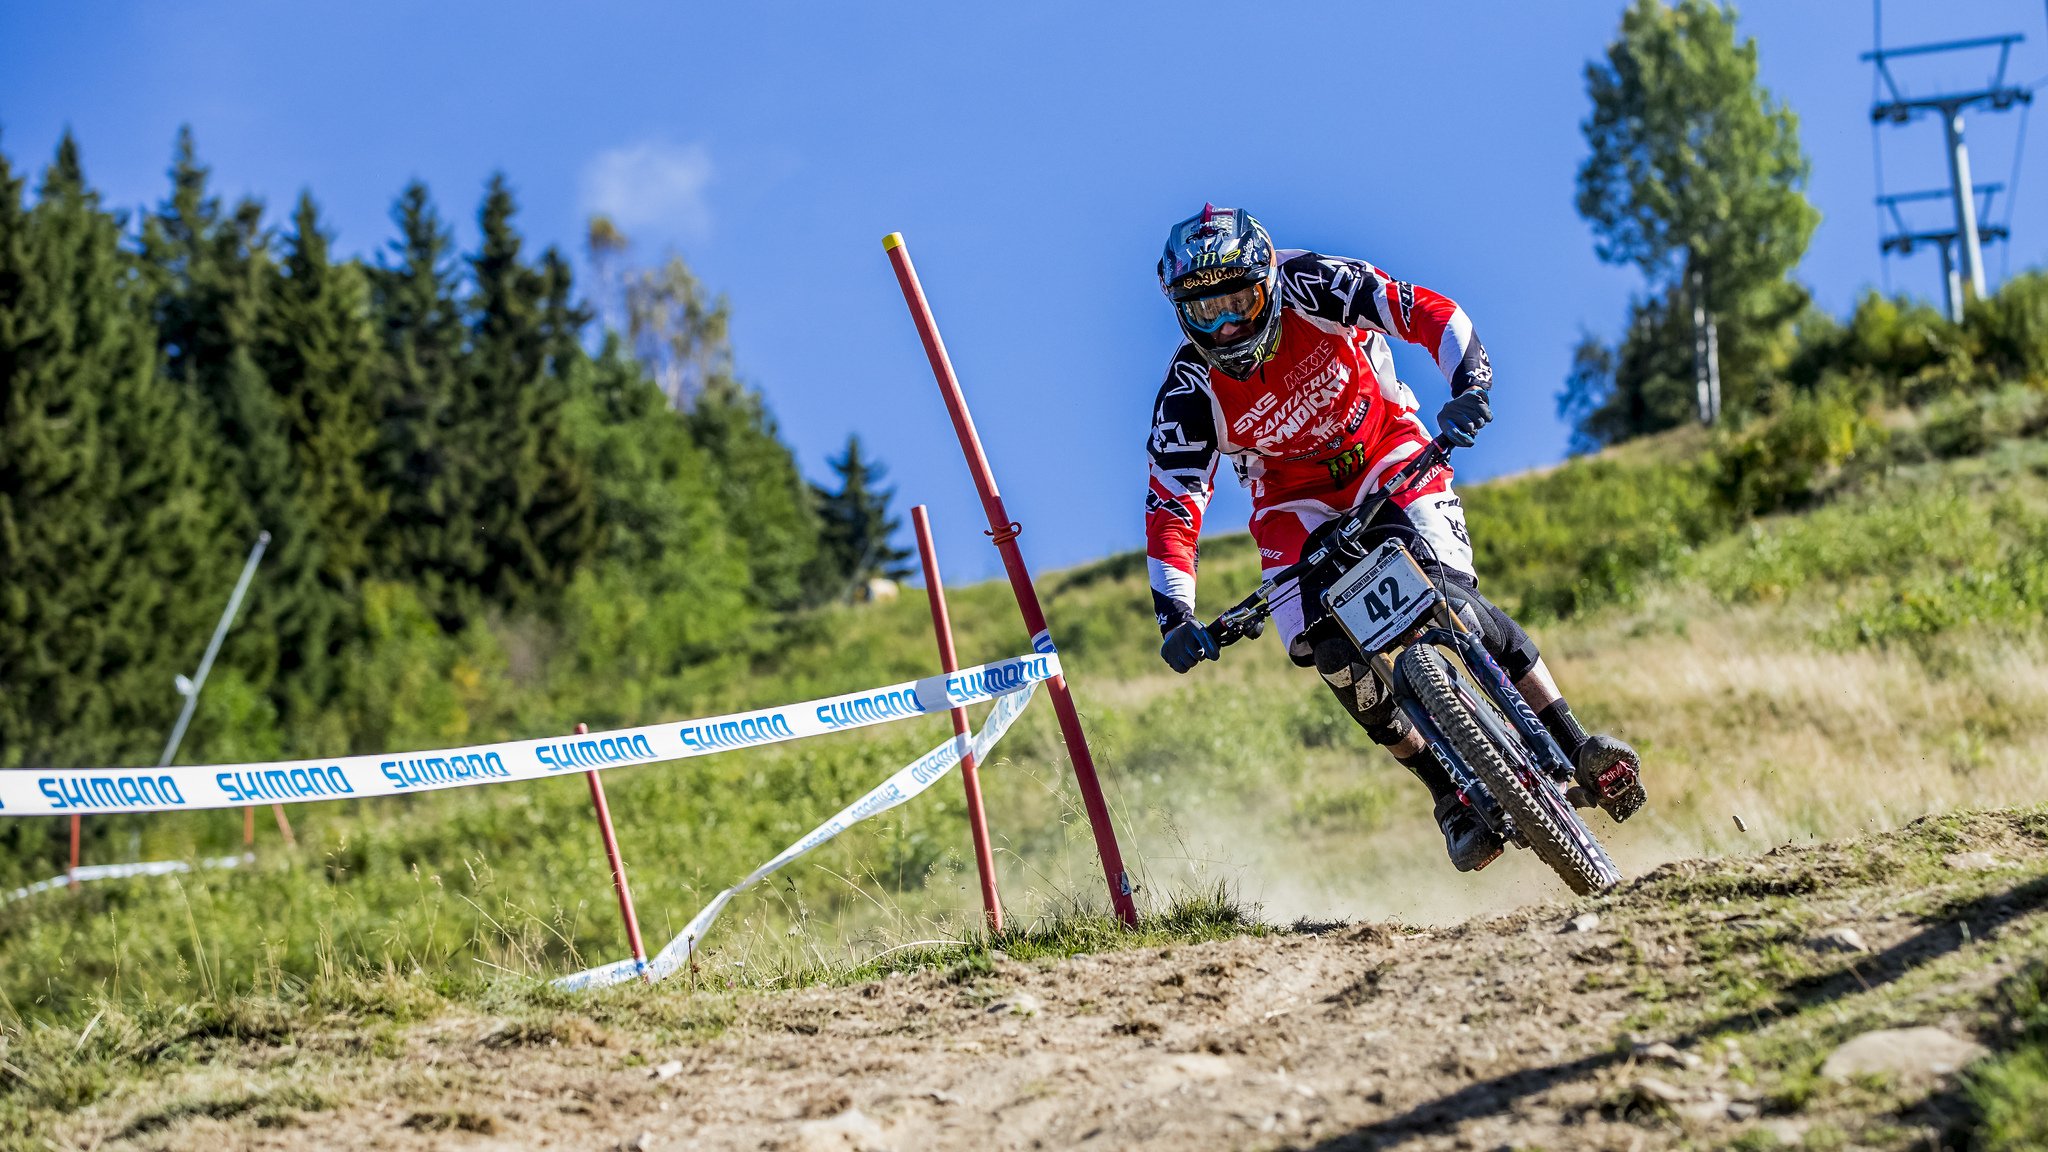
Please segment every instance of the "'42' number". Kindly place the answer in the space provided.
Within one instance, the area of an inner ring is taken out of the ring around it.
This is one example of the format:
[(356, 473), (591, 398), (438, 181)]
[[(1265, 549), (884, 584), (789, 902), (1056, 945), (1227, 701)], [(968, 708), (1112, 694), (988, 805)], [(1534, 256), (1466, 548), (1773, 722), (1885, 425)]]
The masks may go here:
[(1381, 581), (1375, 591), (1366, 593), (1363, 599), (1368, 618), (1375, 623), (1382, 623), (1392, 618), (1395, 613), (1408, 606), (1411, 600), (1403, 594), (1398, 579), (1389, 575)]

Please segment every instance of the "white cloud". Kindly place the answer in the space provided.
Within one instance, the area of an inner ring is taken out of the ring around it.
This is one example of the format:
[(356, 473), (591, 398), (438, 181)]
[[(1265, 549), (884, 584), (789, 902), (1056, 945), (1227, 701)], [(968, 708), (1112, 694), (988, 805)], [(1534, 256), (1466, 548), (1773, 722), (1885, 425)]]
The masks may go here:
[(657, 142), (645, 142), (600, 152), (584, 169), (581, 180), (582, 204), (586, 214), (606, 214), (628, 237), (655, 239), (703, 238), (709, 232), (711, 220), (706, 190), (714, 174), (709, 152), (701, 145), (675, 145)]

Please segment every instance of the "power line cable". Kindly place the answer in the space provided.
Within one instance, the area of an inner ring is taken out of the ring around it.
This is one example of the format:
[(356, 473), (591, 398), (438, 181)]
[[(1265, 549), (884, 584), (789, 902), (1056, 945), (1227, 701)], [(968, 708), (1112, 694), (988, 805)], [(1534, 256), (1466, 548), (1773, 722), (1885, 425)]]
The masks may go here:
[[(1871, 121), (1871, 141), (1876, 197), (1872, 203), (1877, 226), (1877, 237), (1882, 240), (1885, 234), (1885, 225), (1883, 199), (1885, 188), (1880, 127), (1876, 121)], [(1882, 52), (1882, 23), (1881, 0), (1873, 0), (1873, 53)], [(1889, 271), (1890, 253), (1881, 246), (1880, 267), (1885, 294), (1890, 296)], [(1874, 62), (1871, 81), (1871, 104), (1876, 105), (1881, 93), (1881, 85), (1878, 70), (1879, 64)]]

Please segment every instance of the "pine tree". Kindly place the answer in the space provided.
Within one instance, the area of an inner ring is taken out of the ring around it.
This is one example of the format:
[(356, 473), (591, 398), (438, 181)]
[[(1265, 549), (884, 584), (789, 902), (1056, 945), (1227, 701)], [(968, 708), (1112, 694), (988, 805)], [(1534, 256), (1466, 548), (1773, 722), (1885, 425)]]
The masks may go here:
[(218, 543), (196, 425), (182, 394), (156, 377), (156, 347), (144, 303), (133, 291), (132, 266), (121, 248), (120, 224), (87, 188), (75, 143), (67, 134), (44, 177), (33, 211), (21, 211), (19, 187), (0, 156), (0, 766), (152, 762), (178, 704), (171, 686), (189, 641), (211, 622), (196, 593), (219, 579)]
[(461, 440), (461, 416), (468, 408), (461, 306), (457, 299), (452, 238), (424, 185), (414, 181), (401, 194), (391, 213), (400, 233), (371, 275), (372, 307), (382, 347), (379, 378), (380, 432), (372, 474), (374, 487), (387, 495), (390, 510), (375, 536), (381, 572), (396, 580), (419, 586), (445, 627), (458, 627), (467, 616), (466, 590), (474, 586), (485, 568), (484, 555), (466, 497), (476, 456)]
[(503, 176), (494, 176), (479, 214), (483, 244), (471, 262), (476, 289), (468, 305), (472, 316), (469, 405), (462, 421), (468, 441), (482, 449), (477, 468), (476, 516), (487, 557), (480, 587), (493, 600), (510, 605), (535, 592), (560, 588), (589, 553), (594, 524), (587, 474), (567, 449), (561, 433), (561, 408), (567, 388), (550, 370), (579, 325), (568, 301), (567, 263), (552, 255), (545, 275), (520, 261), (521, 239), (511, 221), (517, 205)]
[[(176, 143), (169, 198), (143, 222), (140, 254), (143, 282), (152, 295), (158, 342), (167, 375), (211, 416), (211, 466), (223, 482), (212, 494), (228, 534), (222, 549), (236, 561), (264, 529), (274, 538), (231, 643), (220, 657), (261, 690), (272, 687), (279, 666), (300, 642), (310, 619), (323, 614), (305, 600), (319, 597), (317, 542), (320, 525), (296, 499), (287, 418), (257, 359), (265, 291), (274, 277), (260, 202), (244, 199), (229, 212), (207, 189), (209, 170), (199, 163), (190, 129), (181, 129)], [(219, 609), (225, 592), (209, 588), (193, 591)], [(195, 661), (206, 639), (203, 633), (183, 639)]]
[(901, 579), (910, 575), (910, 552), (891, 543), (902, 524), (889, 510), (894, 491), (882, 486), (887, 468), (863, 456), (858, 435), (850, 435), (843, 455), (828, 462), (841, 481), (837, 493), (816, 488), (820, 525), (818, 562), (824, 587), (850, 594), (874, 578)]
[(817, 555), (819, 526), (809, 487), (800, 475), (790, 450), (779, 438), (776, 424), (760, 397), (726, 374), (712, 376), (688, 413), (688, 427), (713, 464), (713, 475), (730, 536), (748, 566), (750, 602), (763, 609), (787, 609), (807, 600), (805, 575)]
[(376, 345), (362, 272), (355, 264), (332, 264), (313, 199), (301, 195), (281, 267), (266, 293), (256, 358), (279, 404), (291, 456), (287, 494), (296, 522), (313, 526), (313, 533), (274, 541), (283, 562), (277, 568), (306, 579), (281, 622), (280, 668), (292, 699), (309, 704), (325, 701), (336, 686), (336, 659), (356, 632), (356, 589), (371, 569), (371, 537), (388, 504), (388, 495), (373, 488), (367, 474), (377, 442)]

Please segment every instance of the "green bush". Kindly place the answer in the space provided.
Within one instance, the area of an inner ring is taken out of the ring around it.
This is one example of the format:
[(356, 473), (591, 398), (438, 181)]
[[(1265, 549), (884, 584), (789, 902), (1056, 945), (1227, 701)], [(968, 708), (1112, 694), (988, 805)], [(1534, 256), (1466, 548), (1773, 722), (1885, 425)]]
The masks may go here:
[(1660, 451), (1629, 459), (1580, 459), (1543, 474), (1475, 487), (1464, 493), (1479, 572), (1493, 596), (1517, 614), (1536, 620), (1562, 618), (1635, 597), (1641, 586), (1700, 543), (1727, 532), (1733, 522), (1714, 497), (1705, 463), (1680, 440), (1666, 438)]
[(1853, 461), (1874, 459), (1882, 452), (1885, 433), (1854, 400), (1847, 388), (1833, 387), (1791, 397), (1774, 417), (1720, 436), (1714, 452), (1718, 462), (1714, 483), (1723, 502), (1738, 516), (1754, 516), (1808, 505), (1825, 492)]
[(1972, 304), (1964, 323), (1974, 339), (1977, 357), (2000, 374), (2040, 384), (2048, 384), (2048, 273), (2034, 272), (2010, 279), (1993, 298)]
[(2048, 396), (2026, 386), (2010, 386), (1991, 392), (1978, 392), (1950, 397), (1928, 407), (1919, 435), (1929, 454), (1939, 459), (1978, 455), (2000, 441), (2037, 435), (2048, 426)]

